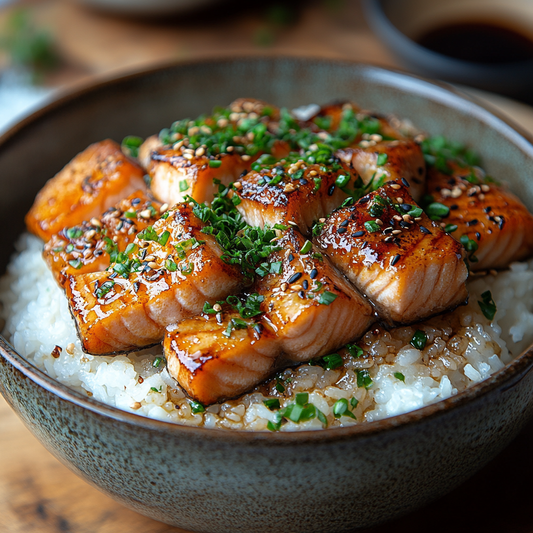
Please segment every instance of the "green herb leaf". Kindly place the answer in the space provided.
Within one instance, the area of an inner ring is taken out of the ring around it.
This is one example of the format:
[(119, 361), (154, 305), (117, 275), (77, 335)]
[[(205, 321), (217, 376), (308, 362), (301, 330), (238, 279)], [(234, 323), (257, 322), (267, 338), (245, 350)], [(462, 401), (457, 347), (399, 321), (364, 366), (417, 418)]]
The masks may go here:
[(443, 204), (437, 202), (433, 202), (426, 207), (426, 212), (429, 217), (438, 217), (439, 219), (448, 216), (449, 212), (449, 208)]
[(348, 344), (347, 343), (346, 348), (352, 357), (357, 358), (362, 356), (363, 354), (363, 349), (356, 344)]
[(496, 305), (493, 299), (490, 291), (485, 291), (481, 296), (482, 300), (477, 302), (479, 305), (482, 312), (487, 319), (492, 321), (497, 311)]
[(422, 209), (418, 207), (414, 207), (410, 211), (409, 210), (407, 214), (414, 218), (422, 217), (420, 216), (423, 214), (423, 210)]
[(263, 401), (264, 405), (270, 410), (272, 411), (273, 410), (280, 409), (280, 403), (279, 399), (268, 399)]
[(304, 255), (311, 251), (312, 247), (312, 243), (308, 240), (306, 240), (300, 251), (300, 253)]
[(212, 168), (218, 168), (222, 165), (222, 161), (220, 160), (210, 160), (209, 163), (209, 167)]
[(318, 300), (317, 300), (319, 304), (325, 305), (329, 305), (339, 296), (329, 291), (324, 291), (324, 292), (320, 294)]
[(423, 350), (425, 347), (428, 339), (426, 334), (425, 332), (421, 330), (416, 330), (410, 342), (410, 344), (414, 347), (419, 350)]
[(152, 366), (156, 368), (160, 368), (159, 367), (164, 360), (162, 357), (156, 357), (154, 361), (153, 362)]
[(321, 364), (325, 369), (335, 369), (340, 367), (343, 365), (343, 361), (342, 357), (337, 353), (336, 353), (328, 355), (324, 356), (323, 356)]
[(358, 370), (357, 373), (357, 386), (360, 387), (365, 387), (367, 390), (371, 387), (373, 382), (369, 374), (368, 370), (364, 369), (362, 370)]
[(454, 224), (447, 224), (444, 229), (446, 233), (452, 233), (457, 230), (458, 226)]
[(396, 372), (393, 374), (395, 378), (403, 382), (405, 382), (405, 377), (402, 373), (398, 372)]
[(187, 181), (188, 180), (183, 180), (179, 181), (179, 190), (180, 192), (184, 192), (188, 190), (189, 189), (189, 185)]
[(107, 281), (106, 281), (99, 287), (95, 290), (95, 295), (97, 299), (103, 298), (106, 294), (110, 292), (113, 287), (114, 287), (115, 283), (113, 280), (109, 280)]
[(372, 221), (368, 221), (364, 223), (364, 225), (365, 229), (370, 233), (380, 231), (380, 227), (376, 222)]
[(381, 166), (385, 164), (386, 163), (388, 159), (388, 155), (385, 153), (380, 153), (377, 158), (377, 166)]
[(205, 412), (205, 408), (204, 405), (199, 402), (190, 399), (189, 403), (193, 414), (197, 414), (200, 413)]
[(350, 411), (348, 401), (344, 398), (340, 398), (342, 399), (337, 400), (333, 406), (333, 414), (335, 418), (340, 418), (343, 416), (347, 416), (351, 418), (355, 419), (355, 415)]

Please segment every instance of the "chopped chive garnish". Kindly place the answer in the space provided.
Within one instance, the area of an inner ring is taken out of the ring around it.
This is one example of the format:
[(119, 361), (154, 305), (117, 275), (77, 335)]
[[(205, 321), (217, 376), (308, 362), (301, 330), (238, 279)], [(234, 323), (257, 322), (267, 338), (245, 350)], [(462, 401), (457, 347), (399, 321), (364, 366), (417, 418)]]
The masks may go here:
[(425, 211), (430, 218), (435, 217), (439, 219), (448, 216), (450, 210), (447, 206), (437, 202), (432, 202), (434, 203), (429, 204)]
[(322, 179), (320, 178), (314, 178), (314, 183), (315, 185), (313, 191), (314, 192), (318, 191), (320, 188), (322, 183)]
[(371, 387), (373, 382), (372, 379), (369, 374), (368, 370), (364, 369), (362, 370), (358, 370), (357, 373), (357, 386), (360, 387), (364, 387), (367, 389)]
[(312, 243), (308, 240), (306, 240), (300, 251), (301, 254), (307, 254), (312, 248)]
[(154, 392), (161, 393), (162, 391), (162, 386), (158, 389), (155, 387), (151, 387), (150, 390)]
[(380, 153), (377, 158), (377, 165), (380, 166), (384, 165), (387, 161), (388, 159), (388, 155), (385, 153)]
[(275, 386), (276, 390), (280, 393), (284, 393), (286, 389), (281, 380), (279, 377), (277, 377)]
[(167, 230), (166, 230), (159, 236), (158, 241), (161, 246), (165, 246), (170, 236), (170, 232)]
[(335, 184), (339, 187), (341, 188), (346, 186), (349, 183), (350, 179), (350, 175), (346, 175), (342, 174), (336, 178)]
[(350, 406), (351, 404), (352, 409), (355, 409), (357, 406), (359, 402), (358, 398), (352, 397), (350, 401)]
[(447, 224), (444, 229), (446, 233), (451, 233), (457, 230), (458, 226), (453, 224)]
[(280, 409), (280, 403), (279, 399), (273, 398), (275, 399), (270, 399), (264, 400), (264, 404), (269, 410), (273, 410)]
[(364, 223), (364, 226), (367, 231), (371, 233), (376, 232), (380, 230), (380, 227), (376, 222), (372, 221), (368, 221)]
[(416, 330), (410, 342), (410, 344), (414, 347), (419, 350), (423, 350), (425, 348), (427, 341), (427, 336), (425, 332), (421, 330)]
[(323, 285), (323, 283), (321, 282), (316, 282), (316, 288), (310, 291), (314, 293), (319, 292)]
[(274, 262), (270, 263), (270, 273), (276, 274), (280, 274), (282, 271), (282, 262), (280, 261), (276, 262)]
[(102, 298), (114, 287), (115, 283), (113, 280), (109, 280), (105, 282), (101, 285), (101, 286), (97, 288), (95, 292), (95, 296), (99, 299)]
[(340, 418), (343, 416), (347, 416), (351, 418), (355, 419), (355, 415), (350, 411), (348, 401), (344, 398), (340, 398), (342, 399), (337, 400), (333, 406), (333, 414), (335, 418)]
[(332, 370), (338, 368), (343, 365), (343, 360), (342, 358), (339, 354), (335, 353), (333, 354), (327, 355), (322, 358), (322, 366), (326, 369), (330, 369)]
[(163, 361), (164, 359), (161, 357), (156, 357), (154, 361), (153, 362), (152, 366), (156, 368), (160, 368), (159, 367)]
[(329, 291), (324, 291), (324, 292), (320, 294), (318, 299), (318, 303), (324, 305), (329, 305), (339, 296)]
[(328, 424), (327, 418), (324, 413), (317, 408), (316, 409), (316, 414), (319, 421), (327, 428)]
[(188, 263), (187, 266), (183, 265), (181, 266), (181, 270), (182, 274), (186, 275), (186, 276), (191, 274), (194, 270), (194, 264), (192, 263)]
[(170, 272), (175, 272), (177, 269), (177, 264), (171, 259), (166, 259), (165, 262), (165, 268)]
[(183, 180), (179, 181), (179, 188), (180, 192), (184, 192), (188, 190), (189, 189), (189, 185), (187, 181), (188, 180)]
[(416, 208), (412, 208), (407, 214), (414, 218), (417, 218), (421, 216), (423, 212), (423, 211), (421, 208), (417, 207)]
[(124, 215), (125, 217), (131, 219), (136, 218), (137, 214), (137, 212), (133, 210), (129, 210), (124, 213)]
[(191, 400), (189, 403), (191, 408), (192, 413), (195, 414), (205, 412), (205, 407), (199, 402)]
[(268, 421), (267, 425), (267, 429), (274, 432), (279, 431), (281, 426), (282, 420), (282, 416), (278, 414), (276, 422)]
[(132, 157), (138, 157), (138, 153), (139, 149), (143, 142), (143, 138), (136, 136), (127, 136), (122, 140), (121, 147), (126, 153)]
[(222, 161), (218, 160), (210, 160), (209, 163), (209, 167), (212, 168), (218, 168), (222, 165)]
[(363, 354), (363, 349), (357, 345), (355, 344), (348, 344), (347, 343), (346, 348), (352, 357), (357, 358), (362, 356)]
[(478, 303), (482, 312), (486, 318), (492, 321), (493, 320), (497, 310), (496, 305), (493, 299), (490, 291), (486, 291), (480, 295), (482, 299)]
[(76, 269), (80, 269), (82, 266), (82, 261), (78, 258), (79, 259), (69, 260), (69, 264), (74, 268)]
[(395, 378), (403, 382), (405, 382), (405, 377), (402, 373), (398, 372), (396, 372), (393, 374)]
[(298, 405), (304, 406), (308, 403), (309, 399), (309, 395), (306, 391), (302, 393), (297, 393), (295, 397), (295, 400)]

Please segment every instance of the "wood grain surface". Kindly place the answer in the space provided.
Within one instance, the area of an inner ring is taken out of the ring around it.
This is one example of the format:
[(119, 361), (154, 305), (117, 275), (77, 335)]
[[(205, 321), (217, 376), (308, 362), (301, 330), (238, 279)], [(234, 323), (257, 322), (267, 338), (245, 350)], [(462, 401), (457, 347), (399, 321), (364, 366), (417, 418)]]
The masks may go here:
[[(53, 31), (65, 61), (64, 67), (47, 81), (63, 87), (82, 83), (93, 77), (138, 67), (166, 59), (263, 52), (263, 48), (255, 43), (259, 34), (267, 28), (274, 40), (268, 51), (326, 57), (348, 58), (397, 67), (393, 58), (366, 26), (358, 1), (346, 1), (335, 11), (324, 1), (304, 3), (298, 19), (289, 27), (269, 30), (262, 8), (244, 10), (245, 2), (224, 3), (223, 7), (204, 13), (157, 22), (141, 22), (106, 16), (77, 6), (65, 0), (25, 2), (38, 22)], [(45, 450), (24, 426), (4, 400), (0, 397), (0, 533), (187, 533), (182, 530), (153, 521), (123, 507), (77, 477)], [(390, 523), (374, 528), (373, 533), (467, 533), (533, 533), (533, 512), (530, 483), (533, 478), (533, 424), (530, 424), (502, 454), (470, 480), (445, 497), (416, 512)], [(501, 98), (480, 94), (486, 99), (533, 133), (533, 109)], [(5, 19), (8, 12), (5, 8), (0, 13), (0, 25)]]

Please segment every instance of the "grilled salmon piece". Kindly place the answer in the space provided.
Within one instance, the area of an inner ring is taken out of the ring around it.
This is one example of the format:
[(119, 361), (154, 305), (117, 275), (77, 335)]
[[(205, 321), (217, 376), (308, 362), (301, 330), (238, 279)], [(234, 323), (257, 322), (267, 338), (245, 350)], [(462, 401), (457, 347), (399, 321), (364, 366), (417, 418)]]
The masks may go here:
[(181, 202), (187, 194), (200, 203), (211, 202), (218, 186), (213, 180), (218, 180), (224, 185), (228, 185), (239, 177), (243, 171), (249, 170), (252, 163), (261, 153), (272, 153), (278, 158), (288, 153), (288, 143), (276, 139), (269, 129), (279, 117), (279, 110), (258, 100), (246, 99), (239, 99), (224, 110), (220, 110), (210, 117), (201, 117), (195, 121), (184, 120), (174, 123), (171, 130), (163, 130), (160, 140), (163, 146), (156, 148), (156, 140), (151, 140), (141, 147), (141, 160), (147, 163), (149, 151), (150, 160), (147, 167), (151, 180), (151, 190), (156, 198), (171, 205)]
[(183, 320), (166, 333), (163, 347), (169, 373), (174, 377), (190, 396), (206, 405), (242, 394), (269, 376), (275, 369), (276, 360), (280, 354), (280, 347), (275, 335), (254, 318), (243, 320), (239, 313), (231, 310), (225, 305), (217, 315), (204, 315)]
[(434, 167), (428, 169), (428, 194), (432, 196), (433, 201), (448, 207), (450, 212), (442, 218), (441, 225), (447, 228), (451, 235), (465, 244), (469, 253), (469, 262), (471, 270), (499, 269), (507, 267), (511, 262), (523, 260), (533, 254), (533, 216), (516, 196), (503, 187), (491, 182), (485, 181), (484, 173), (476, 167), (461, 167), (457, 164), (447, 163), (452, 171), (450, 175), (443, 173)]
[(158, 135), (152, 135), (143, 142), (139, 148), (137, 159), (144, 170), (147, 171), (150, 165), (151, 159), (151, 155), (159, 149), (163, 148), (163, 144), (160, 139)]
[(362, 198), (353, 206), (338, 210), (328, 219), (317, 238), (317, 242), (324, 250), (334, 264), (352, 281), (359, 291), (371, 300), (382, 319), (390, 325), (413, 323), (465, 303), (467, 297), (466, 280), (468, 276), (463, 247), (426, 216), (415, 203), (405, 187), (397, 183), (391, 182)]
[(112, 264), (108, 271), (68, 277), (65, 287), (71, 311), (76, 323), (83, 348), (86, 352), (98, 355), (129, 351), (162, 341), (166, 327), (186, 317), (200, 313), (206, 301), (213, 302), (242, 290), (242, 275), (237, 267), (226, 264), (221, 260), (222, 250), (213, 236), (200, 233), (204, 225), (194, 214), (188, 204), (180, 204), (166, 213), (153, 226), (149, 226), (136, 237), (133, 249), (118, 262)]
[(292, 361), (306, 361), (312, 358), (326, 354), (361, 336), (374, 321), (373, 310), (371, 306), (347, 281), (315, 247), (294, 229), (288, 229), (278, 243), (282, 250), (271, 253), (267, 263), (260, 265), (266, 275), (257, 279), (253, 287), (254, 291), (265, 298), (261, 306), (264, 311), (261, 320), (266, 326), (274, 331), (286, 358)]
[(308, 233), (313, 223), (326, 216), (342, 204), (348, 196), (348, 190), (353, 188), (358, 177), (338, 162), (336, 170), (316, 164), (307, 165), (301, 161), (290, 165), (279, 164), (259, 171), (252, 171), (244, 175), (235, 183), (234, 190), (240, 201), (236, 206), (248, 224), (263, 227), (267, 225), (295, 223), (302, 233)]
[(419, 144), (411, 140), (392, 140), (363, 144), (339, 150), (336, 155), (347, 164), (351, 164), (362, 180), (365, 185), (369, 184), (373, 179), (375, 184), (403, 180), (410, 185), (410, 193), (415, 201), (420, 201), (425, 191), (426, 167), (422, 151)]
[(75, 226), (100, 215), (123, 198), (138, 190), (146, 189), (143, 177), (144, 173), (140, 166), (123, 154), (119, 145), (112, 140), (106, 140), (91, 145), (78, 155), (53, 178), (47, 182), (38, 194), (32, 207), (26, 216), (26, 223), (29, 230), (46, 241), (64, 228)]
[(63, 286), (68, 276), (72, 276), (105, 270), (109, 266), (111, 258), (120, 252), (124, 252), (129, 243), (133, 243), (136, 235), (150, 225), (154, 224), (160, 215), (160, 204), (148, 198), (144, 191), (139, 190), (106, 211), (102, 216), (94, 218), (79, 225), (69, 228), (65, 228), (51, 237), (44, 247), (43, 256), (59, 285)]

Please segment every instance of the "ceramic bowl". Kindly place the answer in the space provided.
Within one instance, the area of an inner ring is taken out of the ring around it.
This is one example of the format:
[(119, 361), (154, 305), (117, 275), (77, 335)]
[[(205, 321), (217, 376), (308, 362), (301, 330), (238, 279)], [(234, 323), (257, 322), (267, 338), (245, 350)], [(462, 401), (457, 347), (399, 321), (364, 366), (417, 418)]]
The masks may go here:
[(499, 22), (510, 28), (515, 28), (525, 35), (533, 35), (533, 4), (526, 0), (436, 0), (363, 0), (365, 15), (373, 30), (405, 67), (417, 73), (516, 97), (529, 97), (533, 88), (533, 60), (528, 60), (498, 64), (486, 64), (456, 59), (433, 51), (420, 45), (415, 41), (425, 32), (449, 23), (479, 21)]
[[(403, 415), (358, 426), (297, 433), (249, 433), (186, 427), (148, 419), (109, 407), (67, 388), (36, 369), (0, 338), (0, 391), (31, 431), (61, 461), (100, 490), (133, 509), (155, 519), (189, 530), (208, 532), (340, 532), (381, 522), (420, 506), (457, 486), (505, 447), (529, 419), (533, 408), (533, 350), (529, 350), (490, 378), (449, 399)], [(533, 209), (533, 146), (527, 137), (476, 102), (447, 87), (405, 74), (362, 64), (295, 58), (248, 58), (171, 65), (99, 83), (65, 97), (34, 114), (0, 138), (0, 217), (2, 250), (8, 250), (23, 227), (23, 216), (41, 185), (79, 151), (94, 141), (109, 137), (120, 140), (127, 134), (148, 135), (184, 116), (194, 116), (240, 96), (258, 97), (286, 107), (349, 98), (366, 107), (407, 117), (432, 134), (441, 133), (478, 149), (489, 172), (510, 180), (512, 188)]]
[(108, 12), (115, 15), (121, 15), (131, 17), (142, 17), (146, 16), (153, 17), (161, 17), (196, 10), (207, 7), (218, 0), (73, 0), (78, 3), (103, 12)]

